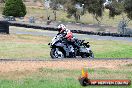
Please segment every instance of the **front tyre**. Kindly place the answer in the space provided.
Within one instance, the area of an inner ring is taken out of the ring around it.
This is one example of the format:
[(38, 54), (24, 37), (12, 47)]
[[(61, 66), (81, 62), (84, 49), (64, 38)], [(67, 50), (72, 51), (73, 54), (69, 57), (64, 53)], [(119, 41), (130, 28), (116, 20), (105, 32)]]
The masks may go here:
[(92, 51), (90, 50), (89, 49), (89, 53), (82, 53), (81, 56), (83, 58), (94, 58), (94, 55)]
[(89, 58), (94, 58), (94, 55), (92, 51), (90, 49), (89, 54)]
[(88, 57), (87, 53), (82, 53), (81, 56), (83, 58), (87, 58)]
[(52, 48), (50, 52), (50, 55), (52, 59), (60, 58), (60, 59), (64, 58), (64, 53), (58, 48)]

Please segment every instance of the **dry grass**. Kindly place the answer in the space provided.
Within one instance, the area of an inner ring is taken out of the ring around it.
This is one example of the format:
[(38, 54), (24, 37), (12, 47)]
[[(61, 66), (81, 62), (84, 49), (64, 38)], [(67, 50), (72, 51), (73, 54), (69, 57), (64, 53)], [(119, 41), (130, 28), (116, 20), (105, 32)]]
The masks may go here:
[[(48, 73), (47, 76), (52, 76), (56, 75), (55, 74), (65, 75), (62, 73), (66, 71), (64, 70), (68, 70), (72, 72), (72, 70), (76, 70), (80, 71), (82, 69), (80, 68), (90, 69), (94, 69), (94, 74), (91, 74), (90, 77), (94, 77), (96, 74), (96, 76), (102, 78), (100, 77), (105, 77), (110, 75), (105, 74), (105, 76), (99, 75), (105, 72), (102, 70), (107, 70), (111, 71), (111, 69), (116, 70), (122, 71), (120, 70), (129, 71), (128, 70), (129, 68), (124, 69), (123, 67), (124, 67), (128, 64), (132, 64), (132, 60), (65, 60), (61, 61), (44, 61), (46, 62), (40, 61), (23, 61), (25, 62), (18, 61), (6, 62), (2, 62), (0, 63), (0, 67), (1, 71), (0, 72), (0, 77), (6, 78), (9, 79), (14, 79), (12, 78), (16, 79), (26, 77), (30, 75), (32, 75), (36, 73), (38, 74), (43, 73), (42, 75), (43, 75), (47, 73)], [(52, 72), (50, 71), (55, 71), (54, 75), (52, 75)], [(112, 74), (112, 77), (116, 75), (117, 74)], [(70, 76), (75, 75), (73, 74), (69, 74)], [(49, 70), (47, 69), (52, 69), (52, 70), (47, 71)], [(58, 71), (55, 70), (58, 69)], [(130, 71), (132, 71), (132, 70), (129, 70)], [(120, 77), (119, 75), (118, 77)], [(46, 69), (48, 70), (45, 70)], [(68, 73), (67, 74), (68, 76)]]
[(0, 35), (0, 58), (18, 58), (16, 59), (23, 58), (40, 58), (49, 57), (49, 53), (48, 55), (47, 51), (48, 53), (50, 49), (48, 49), (47, 45), (50, 41), (50, 38), (49, 37), (39, 36), (23, 35), (16, 35), (13, 34), (9, 35)]
[(39, 36), (25, 35), (24, 34), (18, 35), (13, 34), (7, 35), (5, 35), (1, 34), (0, 37), (0, 42), (8, 42), (21, 43), (26, 44), (24, 43), (28, 44), (32, 44), (30, 43), (37, 44), (41, 44), (45, 42), (46, 43), (48, 43), (49, 42), (51, 38), (46, 36)]

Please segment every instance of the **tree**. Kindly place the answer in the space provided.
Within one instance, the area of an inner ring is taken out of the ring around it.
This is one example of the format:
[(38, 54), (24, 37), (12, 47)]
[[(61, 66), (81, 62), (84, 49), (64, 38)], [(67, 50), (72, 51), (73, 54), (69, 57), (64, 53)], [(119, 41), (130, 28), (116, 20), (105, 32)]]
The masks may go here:
[(126, 0), (124, 1), (124, 5), (125, 11), (124, 9), (125, 13), (127, 13), (128, 18), (132, 20), (132, 0)]
[(105, 5), (106, 9), (109, 9), (109, 16), (112, 17), (116, 17), (114, 16), (119, 15), (125, 12), (126, 13), (128, 18), (131, 19), (132, 19), (132, 0), (117, 0), (119, 1), (116, 0), (112, 0), (112, 3), (107, 5), (106, 7)]
[(4, 0), (0, 0), (0, 3), (4, 3), (6, 1)]
[(85, 9), (86, 7), (86, 11), (87, 9), (89, 13), (91, 13), (98, 22), (99, 25), (101, 22), (98, 18), (102, 17), (103, 16), (104, 8), (103, 4), (104, 2), (103, 1), (105, 0), (86, 0), (85, 3), (86, 1)]
[(67, 17), (70, 18), (71, 16), (75, 16), (74, 17), (76, 21), (80, 20), (80, 16), (81, 14), (79, 10), (75, 7), (76, 3), (74, 1), (70, 0), (66, 2), (68, 3), (65, 4), (65, 6), (67, 9), (67, 13), (68, 13)]
[(123, 13), (124, 11), (124, 7), (122, 2), (121, 1), (113, 0), (112, 1), (112, 3), (106, 5), (105, 8), (108, 9), (109, 9), (109, 17), (111, 18), (112, 17), (113, 18), (117, 15), (119, 15)]
[[(77, 4), (80, 4), (80, 6), (83, 5), (83, 12), (88, 12), (93, 15), (93, 16), (98, 22), (99, 23), (100, 23), (99, 19), (97, 18), (102, 17), (104, 9), (103, 5), (103, 1), (105, 0), (68, 0), (67, 3), (68, 1), (71, 2), (67, 4), (71, 4), (69, 5), (67, 5), (67, 10), (69, 11), (67, 11), (70, 16), (73, 15), (74, 15), (76, 19), (76, 14), (78, 10), (75, 8), (76, 3)], [(85, 14), (81, 14), (79, 15), (83, 15)]]
[(58, 19), (57, 18), (57, 10), (58, 10), (60, 5), (64, 5), (65, 1), (66, 0), (51, 0), (50, 6), (52, 10), (53, 8), (54, 20)]
[(6, 0), (5, 6), (3, 11), (3, 15), (8, 16), (20, 17), (24, 17), (26, 14), (26, 7), (22, 0)]
[[(119, 23), (118, 25), (118, 29), (119, 33), (126, 34), (128, 29), (125, 27), (127, 27), (129, 22), (130, 22), (131, 19), (132, 21), (132, 0), (119, 0), (121, 1), (112, 0), (112, 3), (106, 6), (106, 9), (109, 9), (109, 16), (114, 18), (116, 15), (122, 15), (122, 19)], [(127, 14), (124, 14), (125, 13)]]

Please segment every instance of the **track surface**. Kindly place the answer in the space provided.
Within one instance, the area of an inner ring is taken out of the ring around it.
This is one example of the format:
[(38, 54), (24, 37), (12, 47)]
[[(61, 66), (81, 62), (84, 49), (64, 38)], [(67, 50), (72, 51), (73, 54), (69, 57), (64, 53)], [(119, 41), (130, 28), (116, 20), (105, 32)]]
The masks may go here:
[[(37, 36), (46, 36), (53, 37), (58, 33), (55, 31), (46, 31), (34, 29), (29, 28), (31, 29), (27, 28), (23, 28), (11, 26), (10, 29), (10, 33), (17, 34), (27, 34)], [(80, 39), (83, 39), (88, 38), (100, 40), (108, 40), (123, 41), (127, 41), (132, 42), (132, 38), (126, 37), (119, 37), (105, 36), (92, 35), (80, 34), (74, 34), (75, 36), (76, 37)]]

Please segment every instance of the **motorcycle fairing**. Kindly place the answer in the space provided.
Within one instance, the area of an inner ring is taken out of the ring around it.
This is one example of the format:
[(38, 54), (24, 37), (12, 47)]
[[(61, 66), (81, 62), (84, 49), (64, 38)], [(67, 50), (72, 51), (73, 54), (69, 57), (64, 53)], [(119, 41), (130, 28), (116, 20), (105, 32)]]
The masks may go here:
[(79, 51), (80, 49), (80, 52), (85, 53), (89, 53), (90, 48), (80, 47)]
[(59, 42), (57, 43), (53, 46), (60, 47), (65, 51), (66, 55), (66, 57), (69, 56), (69, 52), (70, 54), (69, 50), (70, 52), (69, 48), (63, 43)]

